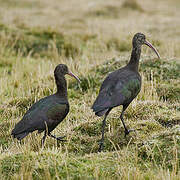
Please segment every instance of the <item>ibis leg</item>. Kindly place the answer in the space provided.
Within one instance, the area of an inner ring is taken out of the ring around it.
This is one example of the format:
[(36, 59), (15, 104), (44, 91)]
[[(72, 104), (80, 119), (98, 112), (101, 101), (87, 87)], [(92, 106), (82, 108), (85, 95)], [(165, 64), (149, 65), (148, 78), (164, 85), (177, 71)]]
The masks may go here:
[(121, 113), (120, 118), (124, 127), (125, 131), (125, 138), (127, 134), (128, 135), (132, 130), (133, 132), (132, 128), (131, 130), (128, 130), (124, 122), (124, 117), (123, 119), (124, 113), (125, 111), (129, 104), (124, 106), (123, 105), (123, 109)]
[(45, 129), (44, 135), (41, 141), (42, 141), (42, 147), (44, 144), (45, 140), (47, 136), (47, 131)]
[(123, 119), (124, 112), (123, 110), (120, 116), (120, 118), (123, 124), (125, 131), (125, 136), (129, 134), (129, 132), (124, 122), (124, 117)]
[(99, 150), (97, 151), (101, 152), (103, 150), (104, 146), (104, 132), (106, 124), (106, 119), (108, 115), (112, 108), (110, 108), (105, 114), (104, 121), (103, 119), (102, 126), (102, 137), (100, 141)]

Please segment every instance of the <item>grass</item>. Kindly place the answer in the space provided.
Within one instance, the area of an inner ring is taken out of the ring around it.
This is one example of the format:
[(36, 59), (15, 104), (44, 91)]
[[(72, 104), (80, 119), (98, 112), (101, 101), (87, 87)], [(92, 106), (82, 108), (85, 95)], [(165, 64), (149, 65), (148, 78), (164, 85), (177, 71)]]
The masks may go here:
[[(45, 0), (39, 4), (33, 0), (20, 2), (10, 0), (1, 2), (0, 15), (1, 22), (0, 27), (0, 97), (1, 101), (0, 108), (0, 179), (135, 179), (180, 179), (179, 167), (180, 149), (180, 79), (180, 40), (178, 30), (180, 26), (179, 19), (180, 13), (176, 10), (180, 5), (178, 0), (170, 1), (150, 1), (146, 0), (142, 2), (133, 0), (119, 1), (95, 1), (81, 0), (77, 2), (72, 0), (68, 1), (52, 1)], [(98, 143), (101, 137), (101, 127), (102, 119), (95, 116), (90, 108), (95, 100), (102, 82), (107, 74), (125, 65), (130, 58), (131, 40), (135, 32), (143, 32), (161, 54), (161, 60), (156, 59), (155, 53), (143, 46), (140, 64), (140, 72), (143, 80), (141, 92), (128, 108), (125, 114), (125, 121), (128, 127), (137, 130), (124, 139), (124, 129), (119, 118), (121, 107), (113, 109), (107, 119), (104, 152), (98, 153)], [(81, 85), (67, 76), (69, 101), (71, 108), (67, 118), (54, 130), (54, 134), (67, 136), (67, 142), (58, 144), (55, 140), (48, 137), (44, 148), (40, 146), (42, 135), (35, 132), (28, 136), (20, 143), (12, 138), (10, 134), (15, 124), (21, 119), (28, 108), (42, 97), (50, 95), (56, 91), (53, 74), (54, 68), (58, 63), (65, 63), (81, 80)]]

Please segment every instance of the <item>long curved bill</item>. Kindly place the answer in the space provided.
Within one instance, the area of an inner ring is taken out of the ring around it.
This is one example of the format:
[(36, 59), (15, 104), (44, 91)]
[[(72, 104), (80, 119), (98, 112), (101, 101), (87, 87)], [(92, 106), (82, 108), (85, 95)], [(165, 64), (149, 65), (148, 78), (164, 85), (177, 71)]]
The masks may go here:
[(75, 78), (79, 83), (81, 82), (79, 78), (71, 72), (69, 72), (68, 75), (70, 75), (70, 76)]
[(145, 40), (144, 44), (148, 46), (155, 52), (159, 59), (160, 59), (160, 56), (158, 52), (154, 46), (149, 42), (146, 40)]

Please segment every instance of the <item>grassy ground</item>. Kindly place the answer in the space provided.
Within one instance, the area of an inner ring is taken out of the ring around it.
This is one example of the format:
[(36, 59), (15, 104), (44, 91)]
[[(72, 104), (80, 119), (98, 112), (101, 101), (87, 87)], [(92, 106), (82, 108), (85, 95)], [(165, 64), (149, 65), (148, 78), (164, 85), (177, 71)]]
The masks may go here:
[[(125, 1), (115, 0), (110, 1), (96, 0), (90, 1), (86, 0), (52, 1), (46, 0), (36, 1), (0, 0), (1, 5), (0, 12), (0, 103), (0, 179), (135, 179), (180, 179), (179, 165), (180, 151), (180, 23), (180, 2), (176, 0), (140, 1), (129, 0)], [(90, 108), (97, 95), (101, 83), (108, 73), (126, 64), (130, 57), (131, 45), (131, 39), (136, 32), (143, 32), (147, 38), (158, 50), (161, 56), (161, 60), (156, 59), (155, 53), (143, 46), (140, 65), (140, 70), (143, 80), (143, 85), (140, 93), (128, 108), (125, 114), (125, 121), (128, 127), (137, 129), (125, 139), (122, 125), (119, 119), (121, 107), (113, 109), (108, 118), (106, 130), (105, 151), (97, 154), (98, 142), (101, 136), (101, 126), (102, 118), (95, 117)], [(66, 119), (54, 130), (54, 134), (61, 135), (67, 135), (67, 142), (57, 145), (55, 140), (48, 138), (44, 148), (40, 146), (41, 135), (34, 133), (25, 138), (21, 144), (12, 138), (10, 134), (15, 124), (20, 120), (27, 109), (35, 102), (41, 98), (55, 92), (55, 88), (53, 73), (55, 66), (60, 63), (66, 63), (73, 72), (80, 77), (82, 82), (79, 86), (74, 80), (67, 78), (69, 86), (69, 98), (71, 109)]]

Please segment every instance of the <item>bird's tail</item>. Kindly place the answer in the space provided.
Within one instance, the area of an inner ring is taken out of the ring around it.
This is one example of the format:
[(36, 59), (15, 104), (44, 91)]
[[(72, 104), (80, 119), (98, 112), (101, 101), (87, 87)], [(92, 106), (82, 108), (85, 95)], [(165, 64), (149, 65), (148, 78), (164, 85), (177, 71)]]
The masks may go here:
[(12, 134), (13, 138), (17, 138), (19, 140), (23, 139), (25, 137), (30, 133), (28, 132), (24, 132), (19, 134), (15, 134), (12, 130), (11, 136)]
[(108, 110), (109, 109), (105, 109), (105, 110), (95, 112), (95, 115), (99, 116), (99, 117), (104, 115)]

